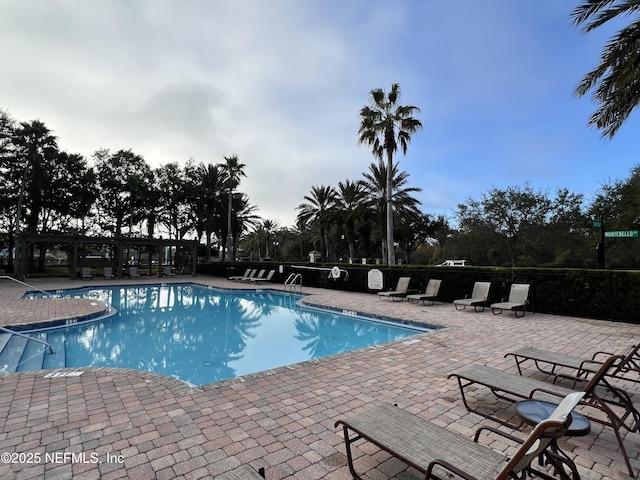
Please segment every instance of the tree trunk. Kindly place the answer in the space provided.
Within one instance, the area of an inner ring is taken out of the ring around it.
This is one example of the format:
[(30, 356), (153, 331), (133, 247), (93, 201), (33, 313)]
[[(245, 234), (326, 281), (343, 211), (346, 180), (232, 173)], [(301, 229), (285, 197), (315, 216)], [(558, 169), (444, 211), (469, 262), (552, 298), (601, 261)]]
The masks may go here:
[(232, 229), (232, 190), (229, 191), (228, 208), (228, 223), (227, 227), (228, 231), (227, 246), (227, 251), (229, 256), (228, 260), (233, 261), (233, 252)]
[(393, 186), (392, 181), (393, 157), (391, 151), (387, 151), (388, 162), (386, 176), (386, 200), (387, 204), (386, 217), (386, 228), (387, 232), (386, 236), (387, 240), (387, 263), (390, 265), (395, 265), (394, 236), (393, 211), (393, 203), (392, 190)]

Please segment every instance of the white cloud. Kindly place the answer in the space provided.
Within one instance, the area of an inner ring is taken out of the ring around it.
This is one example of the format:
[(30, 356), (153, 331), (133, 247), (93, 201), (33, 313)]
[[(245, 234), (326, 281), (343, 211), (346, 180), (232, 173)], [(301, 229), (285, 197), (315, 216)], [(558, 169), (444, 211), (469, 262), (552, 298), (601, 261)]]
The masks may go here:
[[(355, 145), (359, 110), (367, 101), (369, 89), (401, 83), (404, 102), (421, 107), (424, 129), (412, 142), (407, 158), (399, 157), (402, 168), (411, 172), (411, 181), (424, 189), (423, 209), (443, 209), (487, 189), (487, 184), (496, 177), (510, 184), (521, 184), (521, 178), (570, 184), (574, 161), (584, 162), (585, 129), (585, 103), (571, 99), (572, 86), (592, 65), (585, 66), (586, 51), (599, 53), (600, 43), (581, 36), (568, 23), (569, 5), (553, 0), (525, 3), (508, 0), (468, 1), (454, 7), (447, 2), (352, 0), (341, 2), (281, 0), (191, 0), (187, 2), (176, 0), (27, 0), (1, 2), (0, 31), (5, 67), (0, 83), (4, 107), (19, 121), (39, 118), (58, 134), (61, 148), (89, 156), (98, 148), (131, 148), (153, 165), (192, 158), (208, 163), (222, 162), (225, 155), (237, 154), (248, 169), (241, 186), (264, 218), (279, 218), (282, 225), (293, 224), (296, 209), (313, 185), (337, 185), (338, 181), (359, 178), (373, 159), (367, 147)], [(591, 176), (601, 179), (601, 173), (592, 170)]]

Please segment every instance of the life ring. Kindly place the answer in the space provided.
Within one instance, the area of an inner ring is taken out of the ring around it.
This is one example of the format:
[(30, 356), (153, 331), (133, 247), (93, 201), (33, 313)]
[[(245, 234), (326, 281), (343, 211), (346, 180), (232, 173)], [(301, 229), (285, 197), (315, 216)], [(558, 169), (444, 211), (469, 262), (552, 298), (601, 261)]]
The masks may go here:
[(335, 267), (332, 267), (328, 278), (339, 279), (341, 275), (341, 271), (339, 267), (338, 266), (333, 266)]

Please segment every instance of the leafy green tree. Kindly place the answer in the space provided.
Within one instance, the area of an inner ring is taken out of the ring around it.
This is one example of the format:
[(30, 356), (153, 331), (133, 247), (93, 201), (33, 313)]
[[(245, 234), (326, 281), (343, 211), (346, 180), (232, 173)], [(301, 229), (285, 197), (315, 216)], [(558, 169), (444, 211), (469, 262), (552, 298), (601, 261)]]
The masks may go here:
[[(23, 171), (23, 176), (20, 187), (17, 210), (20, 218), (22, 206), (26, 206), (26, 222), (27, 230), (32, 233), (38, 233), (38, 226), (45, 200), (44, 193), (50, 179), (50, 170), (58, 154), (58, 147), (56, 138), (43, 122), (36, 120), (30, 122), (22, 122), (15, 132), (14, 143), (16, 147), (16, 160), (18, 165), (22, 165)], [(16, 226), (20, 227), (19, 220)]]
[(590, 32), (609, 22), (629, 17), (634, 19), (631, 23), (619, 31), (603, 48), (598, 66), (584, 76), (575, 89), (575, 95), (581, 97), (593, 90), (592, 98), (598, 107), (590, 118), (588, 124), (599, 129), (604, 137), (612, 138), (640, 102), (640, 76), (638, 68), (640, 61), (640, 50), (638, 46), (640, 35), (640, 20), (637, 15), (640, 10), (637, 0), (584, 0), (571, 14), (574, 25), (582, 26), (584, 32)]
[(7, 271), (13, 272), (13, 257), (10, 252), (13, 252), (15, 240), (14, 235), (16, 228), (18, 199), (21, 186), (21, 181), (23, 177), (23, 170), (22, 165), (17, 164), (14, 140), (17, 122), (6, 111), (0, 109), (0, 220), (2, 223), (2, 229), (7, 232), (8, 258)]
[(436, 217), (422, 213), (405, 216), (399, 215), (396, 224), (396, 238), (400, 247), (405, 253), (406, 259), (406, 263), (411, 263), (411, 254), (421, 245), (437, 243), (436, 238), (439, 232), (448, 230), (448, 223), (444, 216), (441, 215)]
[(101, 221), (101, 227), (117, 236), (122, 235), (124, 227), (128, 224), (129, 235), (133, 234), (133, 225), (144, 219), (144, 212), (140, 209), (148, 195), (151, 188), (153, 175), (149, 166), (143, 158), (130, 150), (120, 150), (113, 154), (106, 150), (99, 150), (94, 153), (94, 157), (100, 194), (98, 205), (98, 211)]
[(190, 211), (192, 204), (189, 197), (190, 191), (187, 186), (188, 182), (185, 170), (176, 162), (172, 162), (163, 165), (155, 169), (158, 187), (160, 194), (160, 200), (159, 219), (160, 223), (168, 229), (170, 238), (182, 239), (193, 227), (192, 217)]
[(455, 239), (451, 242), (452, 250), (457, 256), (462, 254), (473, 263), (495, 265), (528, 265), (555, 264), (557, 255), (567, 258), (566, 249), (568, 245), (575, 246), (584, 242), (586, 217), (582, 211), (583, 197), (560, 188), (553, 199), (544, 191), (536, 191), (528, 184), (523, 187), (508, 187), (504, 189), (493, 188), (479, 200), (468, 199), (466, 203), (458, 205), (456, 216), (459, 228)]
[(313, 186), (309, 195), (305, 195), (304, 198), (307, 202), (299, 205), (296, 209), (300, 211), (297, 217), (297, 222), (302, 222), (308, 224), (312, 223), (316, 225), (319, 231), (320, 243), (320, 248), (324, 260), (329, 259), (329, 253), (326, 235), (328, 226), (335, 211), (337, 200), (337, 192), (333, 187), (321, 185), (322, 186)]
[[(394, 245), (393, 212), (393, 201), (392, 197), (393, 183), (392, 173), (394, 164), (393, 159), (399, 145), (404, 155), (413, 134), (422, 128), (422, 123), (413, 116), (421, 111), (418, 107), (397, 105), (400, 98), (400, 85), (394, 82), (388, 94), (381, 88), (370, 90), (370, 105), (363, 107), (360, 111), (360, 124), (358, 132), (358, 143), (369, 145), (376, 157), (380, 160), (386, 155), (387, 161), (386, 196), (386, 242), (390, 247)], [(391, 265), (395, 264), (395, 254), (393, 248), (388, 248), (387, 262)]]
[(66, 232), (73, 230), (72, 225), (75, 220), (80, 220), (80, 229), (83, 233), (85, 229), (85, 219), (89, 214), (98, 196), (95, 173), (89, 166), (85, 158), (79, 154), (69, 154), (65, 152), (59, 152), (52, 164), (47, 166), (47, 180), (43, 191), (44, 195), (41, 225), (41, 231), (47, 231), (56, 224), (57, 231)]
[[(640, 165), (636, 165), (631, 169), (629, 177), (625, 179), (610, 180), (604, 183), (596, 194), (589, 210), (592, 219), (603, 219), (605, 231), (626, 230), (640, 230)], [(628, 268), (640, 266), (640, 254), (637, 246), (638, 238), (617, 238), (605, 241), (607, 266)]]

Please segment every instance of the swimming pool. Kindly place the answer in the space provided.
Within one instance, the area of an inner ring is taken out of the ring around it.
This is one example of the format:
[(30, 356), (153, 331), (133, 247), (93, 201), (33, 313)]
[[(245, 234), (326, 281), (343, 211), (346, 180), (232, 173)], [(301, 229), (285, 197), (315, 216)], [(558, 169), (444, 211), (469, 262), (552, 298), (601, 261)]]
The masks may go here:
[[(359, 317), (326, 310), (301, 307), (298, 302), (301, 296), (269, 291), (226, 291), (193, 284), (164, 284), (160, 285), (96, 287), (56, 292), (57, 296), (99, 299), (115, 308), (118, 313), (106, 319), (47, 329), (46, 338), (50, 343), (62, 346), (66, 367), (123, 367), (162, 373), (196, 385), (201, 385), (348, 351), (424, 333), (428, 329)], [(47, 368), (46, 355), (43, 367)]]

